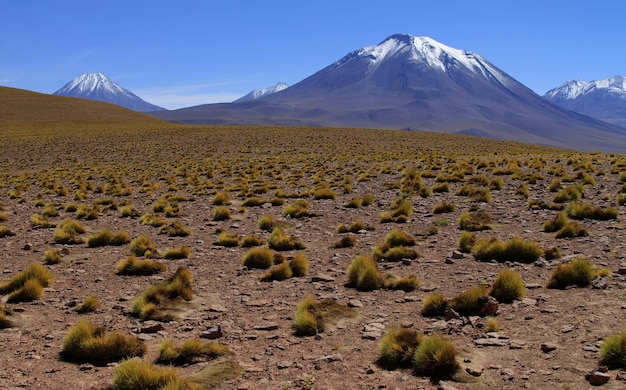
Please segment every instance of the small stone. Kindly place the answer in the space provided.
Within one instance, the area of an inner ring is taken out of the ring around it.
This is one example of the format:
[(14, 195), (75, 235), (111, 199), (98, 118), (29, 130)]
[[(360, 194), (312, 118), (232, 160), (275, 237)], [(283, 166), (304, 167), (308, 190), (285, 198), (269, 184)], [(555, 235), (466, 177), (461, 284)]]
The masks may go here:
[(541, 349), (544, 353), (548, 353), (553, 351), (557, 349), (558, 348), (556, 344), (547, 342), (541, 345)]
[(454, 250), (451, 255), (451, 258), (454, 259), (462, 259), (466, 256), (463, 253), (457, 250)]
[(156, 333), (164, 329), (163, 324), (159, 322), (155, 321), (146, 321), (136, 330), (138, 331), (136, 332), (145, 334), (148, 333)]
[(334, 355), (329, 355), (323, 356), (314, 360), (316, 362), (321, 362), (321, 361), (329, 363), (332, 362), (339, 361), (343, 361), (343, 358), (341, 354), (336, 354)]
[(622, 275), (626, 275), (626, 267), (619, 267), (617, 271), (617, 274)]
[(208, 311), (213, 312), (223, 313), (227, 311), (227, 310), (224, 306), (216, 304), (214, 304), (209, 306)]
[(574, 326), (567, 324), (568, 325), (563, 325), (561, 328), (561, 332), (564, 333), (568, 333), (574, 330), (575, 329)]
[(454, 264), (454, 261), (451, 259), (450, 258), (446, 258), (444, 262), (446, 263), (444, 264)]
[(606, 289), (608, 285), (606, 279), (603, 277), (598, 277), (591, 282), (591, 285), (593, 289)]
[(525, 298), (520, 301), (520, 307), (531, 307), (536, 305), (537, 304), (537, 300), (530, 298)]
[(201, 332), (200, 336), (201, 338), (212, 339), (216, 339), (222, 337), (223, 335), (221, 328), (221, 325), (217, 324), (219, 325), (217, 325), (206, 330)]
[(360, 300), (356, 299), (350, 299), (347, 304), (349, 308), (350, 307), (357, 308), (361, 308), (363, 307), (363, 303)]
[(585, 379), (593, 386), (598, 386), (606, 384), (610, 379), (610, 375), (599, 371), (593, 371), (585, 375)]
[(79, 370), (82, 371), (90, 371), (94, 369), (94, 366), (90, 364), (83, 364), (79, 366)]
[(293, 362), (280, 362), (277, 364), (277, 368), (280, 369), (286, 369), (292, 366), (293, 364)]
[(254, 330), (266, 331), (270, 331), (277, 330), (279, 327), (280, 326), (276, 323), (263, 323), (265, 324), (260, 324), (254, 327)]
[(478, 369), (471, 367), (466, 367), (465, 371), (470, 375), (475, 377), (479, 377), (482, 375), (483, 371), (483, 369)]
[(445, 312), (445, 319), (448, 320), (455, 319), (459, 319), (460, 317), (459, 313), (457, 312), (453, 309), (447, 309)]
[(448, 382), (444, 381), (439, 381), (439, 383), (437, 389), (440, 390), (457, 390), (457, 388)]
[(506, 377), (506, 379), (511, 380), (513, 380), (515, 377), (515, 372), (511, 369), (503, 369), (500, 371), (500, 375)]
[(311, 277), (311, 282), (332, 282), (336, 279), (326, 274), (320, 273), (319, 273)]
[(497, 346), (506, 346), (510, 344), (510, 342), (508, 339), (492, 338), (481, 338), (473, 340), (474, 344), (475, 344), (480, 347)]
[(370, 367), (368, 367), (366, 371), (365, 370), (366, 374), (370, 375), (375, 373), (376, 372), (374, 368)]
[(24, 250), (28, 251), (32, 249), (32, 247), (33, 247), (31, 243), (27, 243), (23, 246), (23, 250)]

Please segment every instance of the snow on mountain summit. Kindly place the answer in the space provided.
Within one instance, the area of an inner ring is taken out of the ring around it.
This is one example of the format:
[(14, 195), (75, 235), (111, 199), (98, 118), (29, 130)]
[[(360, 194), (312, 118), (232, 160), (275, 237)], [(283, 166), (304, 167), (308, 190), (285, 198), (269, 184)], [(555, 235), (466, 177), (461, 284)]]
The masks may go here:
[(146, 102), (130, 91), (124, 88), (101, 73), (84, 73), (75, 78), (60, 89), (52, 94), (57, 95), (82, 98), (101, 101), (118, 105), (131, 109), (135, 111), (144, 112), (163, 110), (163, 108)]
[(236, 100), (233, 102), (240, 102), (259, 99), (264, 96), (270, 95), (288, 88), (288, 84), (280, 82), (272, 86), (260, 89), (256, 89)]
[(558, 103), (564, 101), (573, 100), (597, 91), (603, 91), (604, 93), (623, 97), (621, 98), (626, 99), (626, 78), (618, 75), (604, 79), (586, 82), (576, 79), (570, 80), (547, 92), (544, 96), (550, 100)]
[(575, 79), (566, 82), (557, 87), (552, 89), (545, 94), (543, 97), (551, 102), (562, 106), (570, 110), (594, 117), (609, 122), (626, 127), (626, 77), (617, 75), (609, 78), (587, 82)]
[(494, 79), (506, 86), (510, 77), (502, 72), (476, 53), (447, 46), (429, 37), (423, 36), (415, 36), (408, 34), (396, 34), (387, 38), (379, 44), (365, 47), (350, 53), (338, 61), (333, 65), (340, 67), (351, 60), (367, 58), (370, 62), (370, 69), (373, 70), (383, 63), (397, 58), (443, 72), (448, 72), (451, 68), (464, 69), (476, 74), (488, 80)]

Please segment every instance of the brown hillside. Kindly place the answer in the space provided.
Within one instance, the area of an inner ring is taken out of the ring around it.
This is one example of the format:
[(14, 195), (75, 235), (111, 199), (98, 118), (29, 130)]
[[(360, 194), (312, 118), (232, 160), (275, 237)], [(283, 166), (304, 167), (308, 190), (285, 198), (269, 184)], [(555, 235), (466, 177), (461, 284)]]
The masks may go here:
[(0, 128), (4, 132), (9, 130), (16, 131), (24, 130), (28, 131), (48, 129), (57, 129), (66, 127), (69, 123), (91, 127), (105, 125), (144, 126), (152, 126), (163, 122), (142, 114), (114, 105), (101, 102), (82, 99), (49, 95), (7, 87), (0, 87), (0, 99), (2, 103), (0, 107)]

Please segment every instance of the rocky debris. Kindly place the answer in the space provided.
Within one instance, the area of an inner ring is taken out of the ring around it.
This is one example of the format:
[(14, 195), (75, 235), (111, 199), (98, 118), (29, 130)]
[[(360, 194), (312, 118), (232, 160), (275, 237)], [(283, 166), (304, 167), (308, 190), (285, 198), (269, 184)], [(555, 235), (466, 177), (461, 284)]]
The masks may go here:
[(455, 250), (451, 253), (450, 258), (455, 259), (462, 259), (466, 256), (463, 253), (457, 250)]
[(264, 323), (254, 326), (253, 330), (266, 331), (270, 331), (277, 330), (279, 327), (278, 323), (270, 322), (272, 323)]
[(473, 340), (474, 344), (479, 347), (488, 347), (493, 346), (497, 347), (508, 346), (510, 345), (510, 340), (508, 337), (501, 335), (496, 332), (489, 332), (483, 337)]
[(547, 353), (554, 351), (559, 347), (555, 344), (550, 342), (546, 342), (542, 344), (540, 348), (542, 352)]
[(603, 277), (598, 277), (591, 282), (591, 285), (593, 289), (606, 289), (608, 286), (608, 284), (605, 278)]
[(440, 390), (457, 390), (457, 387), (454, 386), (450, 383), (446, 381), (439, 381), (437, 389)]
[(163, 330), (164, 328), (163, 324), (159, 322), (155, 321), (146, 321), (141, 324), (135, 329), (136, 333), (146, 334), (155, 333), (156, 333)]
[(610, 379), (610, 375), (606, 373), (599, 371), (596, 370), (595, 369), (585, 375), (585, 379), (593, 386), (600, 386), (606, 384)]
[(335, 278), (323, 273), (317, 273), (316, 275), (312, 276), (311, 281), (312, 282), (331, 282), (335, 281)]
[(348, 307), (358, 308), (362, 308), (363, 307), (363, 303), (360, 300), (356, 299), (350, 299), (347, 304)]
[(515, 379), (515, 373), (512, 369), (506, 368), (505, 369), (501, 369), (499, 373), (505, 379), (511, 381)]
[(497, 312), (499, 307), (498, 302), (494, 297), (490, 296), (483, 296), (478, 299), (478, 302), (481, 307), (480, 312), (481, 316), (494, 316)]
[(200, 337), (203, 338), (212, 340), (215, 339), (223, 337), (223, 333), (220, 324), (219, 324), (201, 332)]
[(363, 327), (362, 334), (363, 339), (373, 340), (377, 340), (381, 338), (383, 333), (385, 329), (385, 325), (381, 322), (374, 322), (367, 324)]

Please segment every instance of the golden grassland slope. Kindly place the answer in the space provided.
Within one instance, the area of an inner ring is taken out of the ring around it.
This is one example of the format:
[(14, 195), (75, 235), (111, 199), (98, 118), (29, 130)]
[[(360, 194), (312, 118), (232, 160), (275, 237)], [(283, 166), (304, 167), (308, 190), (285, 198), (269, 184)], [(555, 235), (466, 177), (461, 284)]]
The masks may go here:
[(51, 128), (55, 130), (66, 127), (67, 124), (87, 126), (111, 125), (116, 124), (120, 125), (135, 126), (139, 125), (144, 126), (157, 124), (163, 122), (137, 112), (114, 105), (90, 100), (44, 94), (18, 89), (6, 87), (0, 87), (0, 98), (2, 102), (0, 106), (0, 128), (1, 132), (41, 131)]
[[(21, 123), (2, 124), (0, 159), (0, 292), (0, 388), (50, 389), (71, 386), (77, 389), (125, 388), (131, 380), (145, 381), (135, 388), (162, 388), (167, 381), (204, 388), (241, 389), (265, 388), (288, 389), (438, 388), (586, 388), (591, 381), (608, 379), (605, 389), (623, 388), (626, 372), (612, 366), (605, 374), (601, 357), (603, 341), (626, 327), (626, 264), (623, 215), (626, 199), (626, 155), (587, 153), (473, 137), (385, 130), (258, 127), (189, 127), (135, 118), (124, 124), (122, 114), (92, 124), (76, 108), (73, 120), (54, 119), (53, 131), (42, 125), (27, 136), (38, 116), (24, 116)], [(332, 321), (312, 327), (314, 336), (301, 336), (294, 327), (301, 302), (336, 303)], [(586, 287), (548, 288), (555, 271), (567, 285), (569, 264), (580, 256), (588, 259), (588, 276), (595, 279)], [(76, 340), (106, 352), (127, 350), (136, 360), (118, 363), (122, 356), (113, 353), (109, 364), (62, 354)], [(275, 267), (293, 271), (267, 278), (267, 270), (243, 266), (251, 245), (259, 247)], [(565, 212), (586, 234), (559, 238), (544, 224)], [(433, 340), (448, 347), (444, 369), (420, 367)], [(158, 365), (169, 344), (185, 346), (185, 365), (174, 367)], [(88, 245), (102, 231), (121, 232), (128, 238), (118, 245)], [(296, 250), (270, 249), (273, 228), (275, 232), (301, 243)], [(230, 352), (222, 356), (212, 356), (198, 337), (214, 338)], [(45, 287), (23, 270), (46, 268), (54, 276)], [(413, 340), (407, 350), (384, 334), (400, 333), (404, 328)], [(18, 302), (25, 294), (9, 295), (35, 284), (40, 293), (30, 301)], [(134, 264), (150, 265), (150, 272), (122, 272), (132, 253)], [(348, 271), (359, 257), (372, 266), (370, 272)], [(393, 369), (382, 363), (401, 360), (409, 365)], [(296, 259), (307, 262), (297, 273), (292, 270)], [(402, 279), (402, 289), (385, 288)], [(296, 205), (307, 213), (290, 213)], [(350, 236), (350, 245), (335, 245)], [(89, 301), (100, 303), (81, 311)], [(217, 209), (229, 211), (215, 219)], [(347, 274), (357, 275), (352, 286)]]

